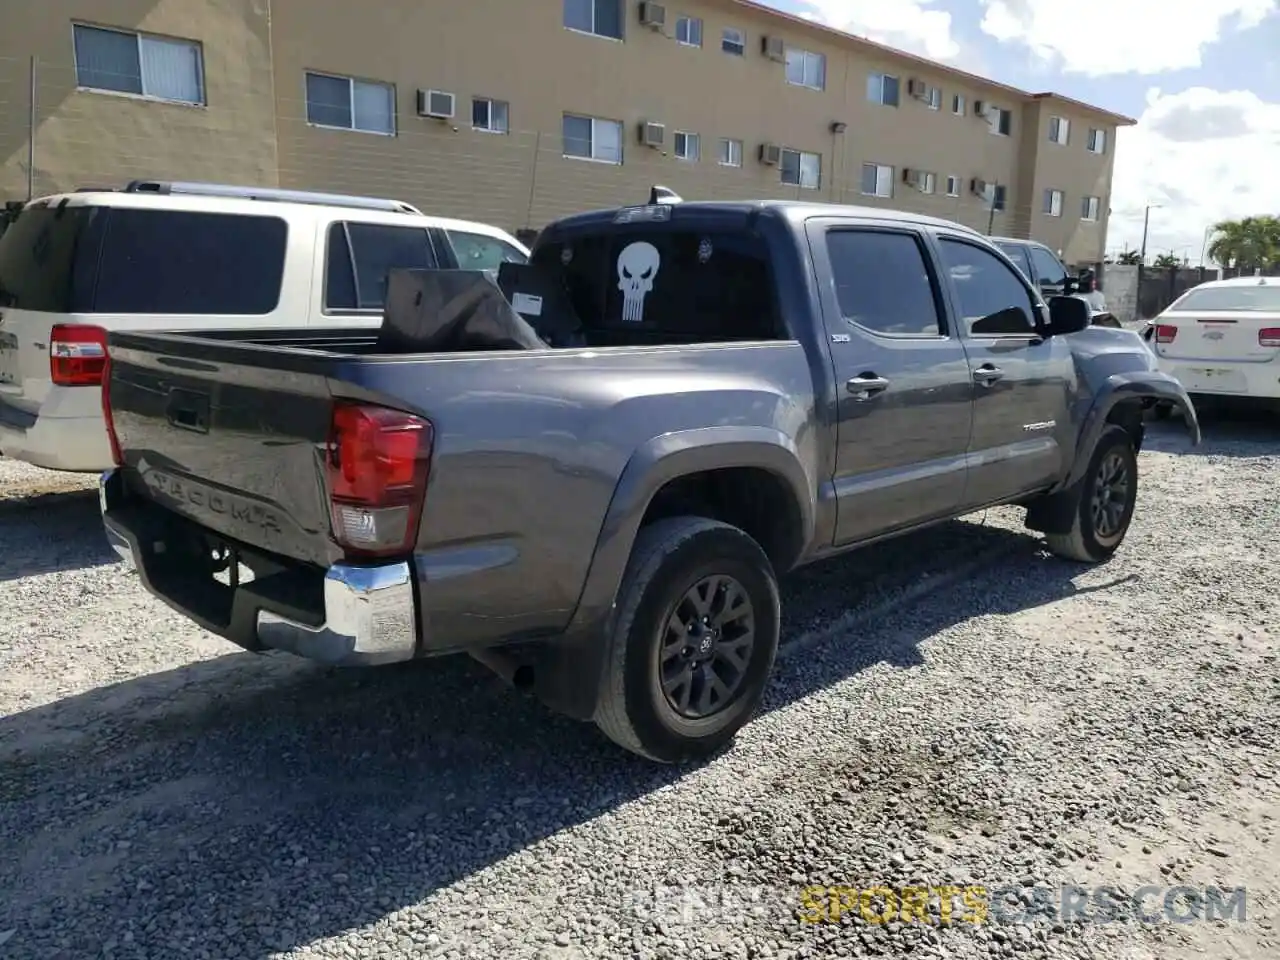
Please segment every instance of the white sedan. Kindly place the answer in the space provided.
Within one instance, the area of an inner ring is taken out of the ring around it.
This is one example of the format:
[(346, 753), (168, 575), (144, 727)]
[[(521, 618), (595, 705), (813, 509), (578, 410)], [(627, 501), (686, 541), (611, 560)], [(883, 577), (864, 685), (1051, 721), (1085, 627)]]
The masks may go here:
[(1148, 324), (1143, 334), (1155, 353), (1159, 369), (1178, 379), (1189, 393), (1275, 400), (1280, 398), (1280, 278), (1242, 277), (1206, 282), (1191, 288)]

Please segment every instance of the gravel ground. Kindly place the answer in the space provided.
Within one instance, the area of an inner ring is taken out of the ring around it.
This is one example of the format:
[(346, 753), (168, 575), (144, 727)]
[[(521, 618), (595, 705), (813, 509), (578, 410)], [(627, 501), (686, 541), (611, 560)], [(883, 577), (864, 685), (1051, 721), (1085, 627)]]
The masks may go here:
[[(1280, 674), (1275, 657), (1278, 424), (1209, 420), (1203, 447), (1189, 450), (1175, 425), (1155, 428), (1141, 462), (1140, 512), (1123, 550), (1105, 567), (1086, 569), (1048, 558), (1010, 510), (993, 511), (792, 576), (784, 586), (785, 645), (766, 709), (721, 759), (692, 770), (657, 769), (618, 751), (590, 727), (554, 718), (465, 659), (356, 672), (330, 671), (292, 658), (239, 653), (150, 600), (104, 546), (90, 484), (0, 461), (0, 907), (0, 958), (525, 957), (785, 958), (840, 956), (1107, 958), (1269, 957), (1280, 954), (1274, 820), (1280, 813)], [(807, 923), (799, 889), (808, 885), (898, 888), (907, 884), (1016, 887), (1026, 903), (1070, 885), (1134, 892), (1144, 885), (1245, 886), (1247, 921), (1099, 922), (1026, 914), (1026, 921), (870, 923), (851, 908), (840, 922)]]

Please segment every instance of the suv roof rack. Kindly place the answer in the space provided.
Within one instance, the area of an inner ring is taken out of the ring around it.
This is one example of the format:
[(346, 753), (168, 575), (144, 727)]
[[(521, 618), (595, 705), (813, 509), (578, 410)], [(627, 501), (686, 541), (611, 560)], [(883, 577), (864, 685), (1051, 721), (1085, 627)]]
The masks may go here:
[(196, 182), (133, 180), (124, 187), (124, 193), (150, 193), (166, 195), (177, 194), (226, 197), (231, 198), (337, 206), (421, 215), (421, 211), (412, 205), (398, 200), (326, 193)]

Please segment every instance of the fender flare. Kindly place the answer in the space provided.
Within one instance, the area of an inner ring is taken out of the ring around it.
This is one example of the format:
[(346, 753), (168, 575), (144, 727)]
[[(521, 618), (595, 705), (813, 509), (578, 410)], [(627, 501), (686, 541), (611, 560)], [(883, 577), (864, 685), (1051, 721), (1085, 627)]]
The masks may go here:
[(1112, 410), (1120, 403), (1131, 400), (1152, 399), (1169, 402), (1182, 409), (1185, 423), (1193, 445), (1199, 445), (1202, 439), (1201, 431), (1195, 407), (1182, 384), (1172, 376), (1156, 370), (1139, 370), (1111, 374), (1097, 392), (1080, 428), (1070, 475), (1062, 487), (1070, 489), (1082, 479), (1090, 458)]
[(583, 721), (592, 719), (610, 640), (609, 635), (617, 597), (642, 518), (659, 489), (674, 479), (709, 470), (742, 467), (764, 469), (776, 475), (790, 489), (799, 511), (802, 544), (811, 543), (816, 525), (817, 482), (806, 470), (794, 441), (781, 431), (769, 427), (725, 425), (674, 432), (652, 438), (635, 450), (621, 473), (603, 520), (574, 614), (561, 640), (543, 646), (535, 673), (535, 692), (555, 709)]

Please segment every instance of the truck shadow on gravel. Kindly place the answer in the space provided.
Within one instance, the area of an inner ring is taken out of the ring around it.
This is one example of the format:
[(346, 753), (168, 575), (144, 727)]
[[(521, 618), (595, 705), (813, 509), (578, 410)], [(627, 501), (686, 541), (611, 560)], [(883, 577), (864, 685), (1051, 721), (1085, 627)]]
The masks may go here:
[(119, 559), (107, 542), (103, 529), (97, 494), (95, 490), (77, 491), (0, 499), (0, 583), (30, 576), (99, 566)]
[[(362, 672), (328, 670), (284, 656), (235, 654), (130, 681), (0, 719), (0, 847), (9, 852), (0, 867), (0, 931), (15, 929), (5, 957), (97, 956), (108, 937), (145, 955), (260, 956), (371, 924), (565, 828), (585, 824), (690, 773), (688, 768), (657, 768), (615, 748), (591, 726), (564, 720), (508, 689), (474, 661), (458, 658)], [(781, 659), (764, 710), (774, 711), (883, 662), (905, 668), (928, 666), (919, 645), (938, 632), (974, 616), (1017, 612), (1074, 595), (1081, 567), (1046, 557), (1039, 540), (1008, 528), (958, 521), (795, 574), (784, 581), (785, 644), (804, 638), (804, 652)], [(942, 589), (885, 614), (885, 602), (912, 595), (922, 578), (936, 578)], [(956, 567), (991, 550), (1000, 556), (974, 576), (947, 580)]]

